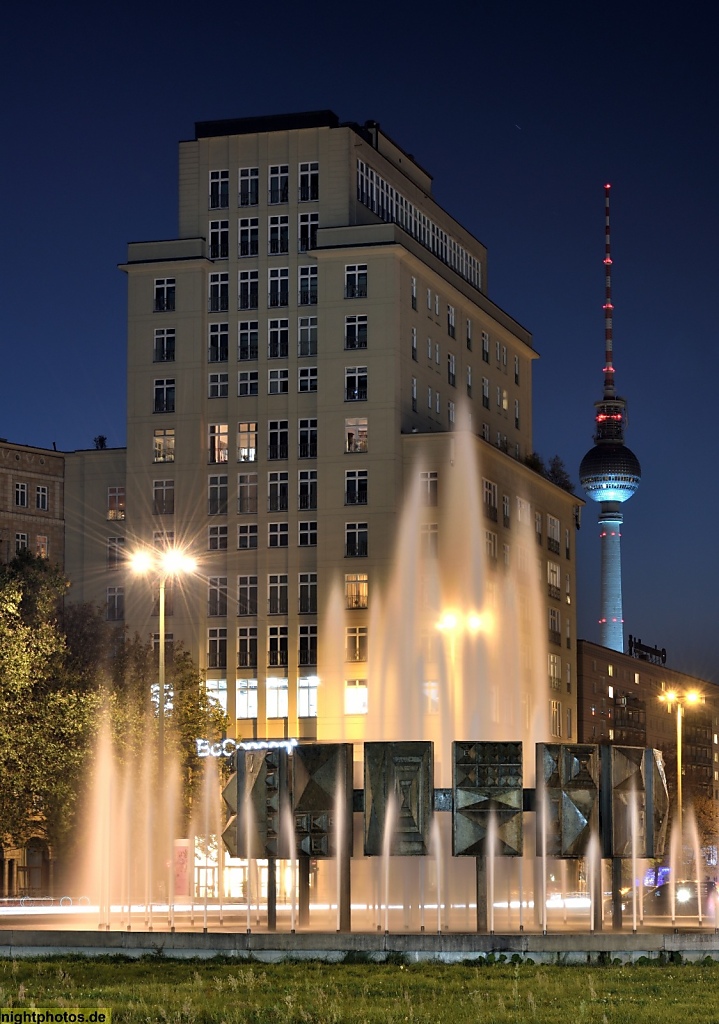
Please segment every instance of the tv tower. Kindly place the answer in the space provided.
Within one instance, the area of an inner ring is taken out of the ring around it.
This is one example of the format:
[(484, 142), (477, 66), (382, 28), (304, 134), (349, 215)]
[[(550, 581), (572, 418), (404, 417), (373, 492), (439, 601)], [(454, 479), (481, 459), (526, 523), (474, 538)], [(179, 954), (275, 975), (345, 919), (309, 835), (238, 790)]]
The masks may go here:
[(604, 391), (602, 400), (596, 403), (594, 445), (582, 460), (579, 471), (581, 484), (588, 497), (600, 504), (598, 519), (601, 543), (601, 597), (600, 644), (623, 653), (624, 649), (622, 602), (620, 541), (623, 518), (621, 505), (635, 494), (640, 482), (641, 470), (638, 459), (624, 443), (624, 431), (626, 423), (626, 401), (616, 394), (613, 358), (611, 279), (610, 212), (610, 184), (605, 187), (605, 304), (605, 344)]

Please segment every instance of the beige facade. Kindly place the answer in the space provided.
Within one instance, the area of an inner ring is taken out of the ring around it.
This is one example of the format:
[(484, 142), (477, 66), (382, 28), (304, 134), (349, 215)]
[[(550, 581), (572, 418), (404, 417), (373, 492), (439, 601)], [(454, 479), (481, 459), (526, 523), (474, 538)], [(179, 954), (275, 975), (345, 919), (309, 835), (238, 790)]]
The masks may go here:
[(22, 547), (62, 565), (64, 556), (64, 457), (62, 453), (0, 440), (0, 561), (9, 562)]
[[(531, 447), (531, 369), (535, 355), (529, 333), (487, 298), (487, 250), (431, 199), (431, 177), (374, 125), (341, 125), (330, 113), (197, 125), (196, 139), (180, 144), (180, 238), (130, 244), (125, 269), (128, 277), (128, 427), (125, 477), (120, 453), (83, 453), (82, 466), (68, 465), (80, 501), (67, 548), (70, 575), (82, 579), (83, 599), (106, 597), (110, 614), (117, 612), (116, 588), (122, 575), (124, 615), (131, 629), (156, 634), (151, 586), (107, 565), (114, 537), (125, 537), (125, 550), (174, 544), (190, 550), (199, 563), (196, 577), (176, 582), (168, 606), (167, 631), (189, 648), (240, 736), (363, 739), (376, 735), (381, 694), (401, 684), (389, 680), (386, 667), (397, 659), (410, 704), (414, 676), (428, 714), (437, 713), (431, 686), (451, 688), (458, 663), (444, 651), (417, 658), (424, 634), (435, 632), (447, 602), (496, 608), (507, 656), (467, 654), (465, 675), (515, 672), (522, 615), (532, 621), (523, 671), (530, 675), (524, 718), (543, 708), (541, 732), (573, 738), (576, 707), (574, 516), (579, 501), (523, 466)], [(103, 519), (109, 487), (126, 487), (122, 521)], [(473, 567), (460, 594), (453, 565)], [(423, 612), (407, 616), (403, 605), (421, 595)], [(532, 601), (520, 596), (531, 577)]]

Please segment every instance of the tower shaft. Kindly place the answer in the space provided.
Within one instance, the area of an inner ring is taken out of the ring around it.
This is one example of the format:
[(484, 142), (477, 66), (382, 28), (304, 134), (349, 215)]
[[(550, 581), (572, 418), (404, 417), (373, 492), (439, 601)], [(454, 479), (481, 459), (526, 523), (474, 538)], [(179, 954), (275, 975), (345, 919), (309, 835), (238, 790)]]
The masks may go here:
[(598, 517), (600, 529), (601, 555), (600, 626), (600, 643), (605, 647), (624, 652), (623, 633), (621, 558), (620, 542), (623, 517), (619, 504), (614, 502), (603, 502)]

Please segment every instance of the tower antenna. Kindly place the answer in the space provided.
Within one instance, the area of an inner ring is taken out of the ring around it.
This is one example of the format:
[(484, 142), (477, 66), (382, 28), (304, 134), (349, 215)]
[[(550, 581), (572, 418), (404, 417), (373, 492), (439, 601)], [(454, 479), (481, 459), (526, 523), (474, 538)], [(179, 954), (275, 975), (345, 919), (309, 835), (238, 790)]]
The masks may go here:
[(605, 333), (604, 398), (612, 398), (615, 394), (613, 356), (613, 308), (611, 288), (611, 273), (612, 269), (611, 246), (610, 217), (610, 184), (605, 184), (604, 188), (605, 196), (605, 255), (604, 259), (605, 271), (605, 301), (604, 305)]

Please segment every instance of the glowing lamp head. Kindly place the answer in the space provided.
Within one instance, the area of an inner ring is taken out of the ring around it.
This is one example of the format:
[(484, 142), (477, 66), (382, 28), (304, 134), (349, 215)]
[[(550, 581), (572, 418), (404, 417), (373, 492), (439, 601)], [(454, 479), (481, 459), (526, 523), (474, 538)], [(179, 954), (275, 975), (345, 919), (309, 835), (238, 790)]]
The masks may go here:
[(164, 572), (171, 575), (191, 573), (195, 571), (196, 567), (196, 562), (178, 549), (171, 548), (164, 552), (159, 561), (160, 565)]
[(456, 629), (458, 622), (458, 616), (453, 612), (444, 612), (437, 624), (437, 628), (442, 631), (450, 631)]
[(701, 698), (701, 694), (697, 691), (693, 691), (686, 692), (685, 699), (686, 703), (691, 704), (695, 704), (700, 702)]
[(153, 560), (149, 552), (145, 551), (138, 551), (130, 558), (130, 566), (135, 573), (142, 574), (149, 572), (153, 565)]

